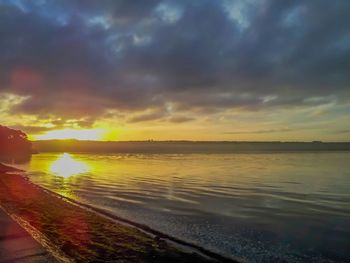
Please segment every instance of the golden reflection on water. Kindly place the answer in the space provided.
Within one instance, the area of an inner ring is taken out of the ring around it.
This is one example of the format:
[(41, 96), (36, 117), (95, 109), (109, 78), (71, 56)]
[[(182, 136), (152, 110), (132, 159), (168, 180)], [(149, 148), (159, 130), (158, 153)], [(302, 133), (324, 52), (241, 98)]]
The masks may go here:
[(58, 157), (49, 167), (49, 171), (58, 176), (62, 176), (62, 177), (66, 178), (88, 172), (90, 171), (90, 168), (85, 162), (79, 161), (75, 159), (71, 155), (67, 153), (64, 153)]

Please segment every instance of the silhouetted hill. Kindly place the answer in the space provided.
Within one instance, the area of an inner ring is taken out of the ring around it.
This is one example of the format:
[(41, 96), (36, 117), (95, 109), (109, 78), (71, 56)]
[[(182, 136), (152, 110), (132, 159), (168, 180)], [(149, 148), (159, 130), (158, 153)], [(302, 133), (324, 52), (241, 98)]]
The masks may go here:
[(13, 129), (3, 126), (0, 125), (0, 156), (7, 156), (5, 157), (14, 156), (27, 156), (31, 154), (32, 152), (32, 147), (31, 143), (28, 139), (26, 134), (22, 131)]
[(77, 152), (100, 153), (224, 153), (247, 152), (264, 152), (273, 151), (277, 152), (294, 151), (350, 151), (350, 143), (333, 143), (311, 142), (221, 142), (189, 141), (134, 141), (130, 142), (126, 141), (122, 142), (81, 141), (75, 140), (49, 140), (47, 141), (34, 141), (33, 144), (35, 149), (40, 152)]

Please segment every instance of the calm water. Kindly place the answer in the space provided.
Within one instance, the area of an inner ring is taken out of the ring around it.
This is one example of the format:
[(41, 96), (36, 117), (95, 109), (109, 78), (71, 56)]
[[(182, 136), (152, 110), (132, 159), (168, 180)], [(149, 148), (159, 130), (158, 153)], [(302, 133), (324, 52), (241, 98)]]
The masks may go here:
[(23, 165), (32, 181), (58, 193), (104, 209), (119, 216), (148, 225), (158, 230), (203, 246), (221, 253), (246, 259), (253, 262), (273, 261), (278, 257), (290, 262), (343, 262), (350, 262), (350, 153), (341, 152), (329, 153), (285, 153), (247, 154), (145, 155), (111, 154), (107, 155), (77, 154), (42, 154), (34, 155), (30, 163)]

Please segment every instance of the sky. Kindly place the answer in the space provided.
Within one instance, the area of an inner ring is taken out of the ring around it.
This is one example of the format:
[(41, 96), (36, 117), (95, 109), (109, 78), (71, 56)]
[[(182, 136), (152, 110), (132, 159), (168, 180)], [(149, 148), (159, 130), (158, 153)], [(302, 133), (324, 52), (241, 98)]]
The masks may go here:
[(107, 140), (189, 140), (310, 141), (314, 140), (333, 141), (350, 141), (350, 1), (346, 0), (175, 0), (144, 0), (140, 1), (118, 0), (0, 0), (0, 124), (26, 131), (31, 139), (69, 138)]

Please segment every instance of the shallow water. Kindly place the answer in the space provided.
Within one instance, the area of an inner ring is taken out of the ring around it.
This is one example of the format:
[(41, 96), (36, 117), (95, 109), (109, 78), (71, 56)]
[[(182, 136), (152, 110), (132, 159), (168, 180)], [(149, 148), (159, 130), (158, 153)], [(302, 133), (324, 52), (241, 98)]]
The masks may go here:
[(166, 154), (68, 154), (56, 153), (34, 155), (29, 163), (18, 167), (27, 169), (30, 180), (63, 195), (104, 209), (119, 216), (141, 223), (168, 234), (187, 240), (223, 254), (242, 258), (254, 262), (274, 261), (279, 258), (289, 262), (350, 262), (350, 188), (350, 152), (320, 152), (316, 153), (205, 154), (170, 155)]

